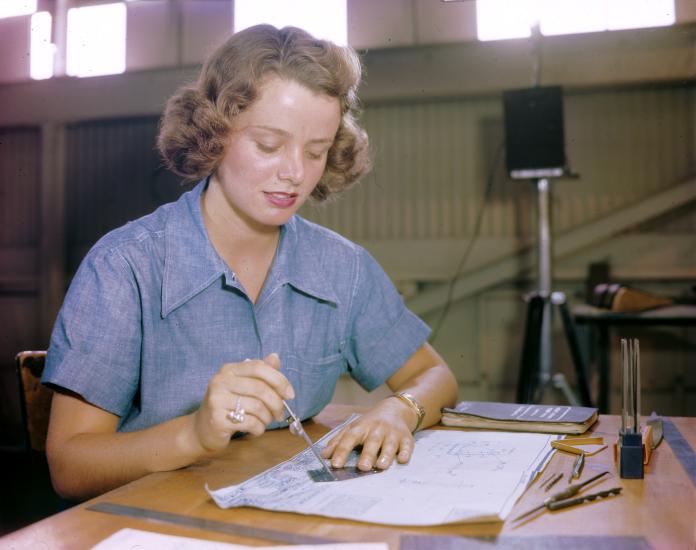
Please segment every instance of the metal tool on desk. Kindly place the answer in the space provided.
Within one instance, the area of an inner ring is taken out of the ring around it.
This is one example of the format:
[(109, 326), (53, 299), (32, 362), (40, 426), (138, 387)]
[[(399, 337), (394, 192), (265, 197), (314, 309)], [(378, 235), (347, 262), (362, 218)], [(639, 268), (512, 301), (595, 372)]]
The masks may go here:
[(314, 482), (342, 481), (382, 472), (382, 470), (373, 467), (369, 470), (364, 471), (355, 466), (347, 465), (341, 468), (331, 468), (321, 456), (316, 447), (305, 431), (300, 420), (285, 401), (283, 401), (284, 406), (289, 415), (287, 420), (290, 432), (303, 438), (307, 444), (310, 450), (320, 463), (323, 468), (314, 470), (308, 470), (308, 474)]
[(655, 411), (653, 411), (646, 421), (646, 426), (642, 429), (644, 450), (645, 454), (643, 464), (648, 466), (653, 451), (663, 439), (663, 419), (657, 415)]
[(657, 414), (654, 410), (647, 420), (647, 424), (651, 429), (649, 442), (651, 450), (656, 448), (659, 445), (663, 438), (663, 421), (661, 417), (657, 415)]
[(613, 487), (613, 488), (582, 496), (574, 498), (557, 501), (549, 503), (547, 507), (548, 509), (553, 511), (603, 498), (614, 495), (619, 495), (623, 487)]
[(642, 479), (644, 475), (644, 447), (639, 418), (640, 410), (640, 355), (638, 339), (629, 339), (621, 338), (622, 387), (622, 405), (621, 428), (619, 436), (617, 457), (620, 477), (627, 479)]
[[(578, 494), (584, 487), (608, 473), (608, 471), (604, 471), (584, 481), (571, 485), (565, 489), (548, 497), (539, 505), (516, 517), (513, 521), (517, 521), (534, 513), (545, 508), (550, 509), (555, 509), (573, 505), (584, 501), (591, 497), (599, 499), (600, 493), (585, 496), (581, 499), (575, 499), (577, 502), (561, 504), (563, 502)], [(556, 508), (551, 508), (552, 503)]]
[(283, 399), (283, 404), (289, 415), (288, 420), (290, 432), (303, 438), (307, 444), (309, 448), (321, 465), (322, 469), (318, 471), (310, 471), (310, 476), (316, 481), (336, 481), (338, 480), (331, 469), (326, 464), (324, 460), (316, 449), (314, 444), (305, 431), (300, 420), (285, 401)]
[(569, 485), (575, 479), (579, 478), (584, 466), (586, 456), (590, 456), (599, 452), (606, 448), (602, 437), (586, 437), (582, 438), (568, 438), (560, 440), (551, 441), (551, 446), (558, 450), (577, 455), (568, 478)]
[(564, 476), (560, 472), (556, 474), (551, 476), (548, 480), (543, 483), (545, 484), (540, 485), (540, 488), (544, 488), (544, 491), (547, 492)]
[(570, 484), (573, 479), (578, 479), (582, 472), (585, 462), (585, 454), (582, 450), (574, 462), (568, 483)]

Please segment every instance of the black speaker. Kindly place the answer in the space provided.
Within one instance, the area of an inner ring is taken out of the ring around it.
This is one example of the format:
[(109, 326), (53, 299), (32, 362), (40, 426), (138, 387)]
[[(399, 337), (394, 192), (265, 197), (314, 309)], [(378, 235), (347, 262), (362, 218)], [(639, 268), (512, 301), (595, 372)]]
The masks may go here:
[(523, 179), (562, 176), (566, 165), (563, 114), (563, 99), (562, 88), (558, 86), (550, 86), (503, 91), (505, 126), (506, 166), (511, 178)]

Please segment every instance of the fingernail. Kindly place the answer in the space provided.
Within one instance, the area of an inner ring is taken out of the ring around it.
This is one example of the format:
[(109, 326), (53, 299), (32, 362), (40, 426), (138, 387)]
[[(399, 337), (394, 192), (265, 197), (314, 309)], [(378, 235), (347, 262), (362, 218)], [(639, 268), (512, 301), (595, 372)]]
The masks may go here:
[(292, 399), (296, 396), (295, 395), (293, 388), (290, 386), (286, 389), (285, 394), (286, 399)]
[(384, 457), (379, 458), (379, 464), (384, 465), (385, 465), (389, 462), (388, 461), (387, 457), (383, 456)]

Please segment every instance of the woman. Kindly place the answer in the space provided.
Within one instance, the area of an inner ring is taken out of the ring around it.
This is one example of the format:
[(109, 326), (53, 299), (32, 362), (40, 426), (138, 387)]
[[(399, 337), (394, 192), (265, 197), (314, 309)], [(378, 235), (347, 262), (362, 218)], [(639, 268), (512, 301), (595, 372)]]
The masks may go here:
[(356, 122), (360, 62), (353, 51), (315, 38), (296, 28), (277, 29), (263, 24), (234, 34), (206, 63), (195, 86), (181, 89), (167, 104), (159, 137), (159, 147), (171, 170), (200, 184), (177, 201), (105, 235), (86, 256), (71, 285), (53, 332), (43, 381), (55, 389), (46, 449), (54, 487), (64, 498), (85, 499), (152, 472), (179, 468), (227, 447), (235, 434), (261, 435), (266, 429), (286, 425), (284, 399), (303, 420), (317, 414), (330, 400), (338, 377), (347, 370), (368, 391), (386, 381), (398, 398), (385, 398), (334, 438), (323, 451), (334, 467), (342, 467), (353, 448), (362, 446), (359, 468), (388, 468), (392, 461), (407, 462), (413, 449), (412, 431), (438, 422), (440, 407), (455, 404), (457, 383), (442, 359), (426, 342), (429, 329), (407, 309), (384, 273), (364, 249), (294, 214), (309, 197), (321, 201), (356, 182), (368, 169), (368, 137)]

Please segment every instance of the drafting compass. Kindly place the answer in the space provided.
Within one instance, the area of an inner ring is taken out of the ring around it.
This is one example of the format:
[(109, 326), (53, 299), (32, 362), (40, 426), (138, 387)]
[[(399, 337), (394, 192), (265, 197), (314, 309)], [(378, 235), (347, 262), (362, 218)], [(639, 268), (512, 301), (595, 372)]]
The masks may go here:
[(516, 517), (511, 521), (516, 522), (531, 515), (536, 512), (545, 508), (554, 511), (596, 500), (600, 500), (611, 496), (621, 494), (622, 487), (614, 487), (610, 489), (577, 497), (575, 496), (582, 491), (584, 487), (592, 483), (610, 472), (604, 471), (584, 481), (574, 484), (563, 490), (554, 494), (547, 498), (540, 504)]
[(294, 435), (302, 437), (305, 441), (309, 449), (317, 460), (321, 465), (321, 469), (308, 470), (308, 474), (314, 482), (341, 481), (351, 479), (362, 476), (380, 472), (381, 470), (374, 468), (368, 471), (359, 470), (356, 466), (347, 465), (342, 468), (331, 468), (321, 456), (311, 439), (304, 429), (300, 420), (285, 401), (282, 401), (289, 415), (287, 420), (290, 432)]

